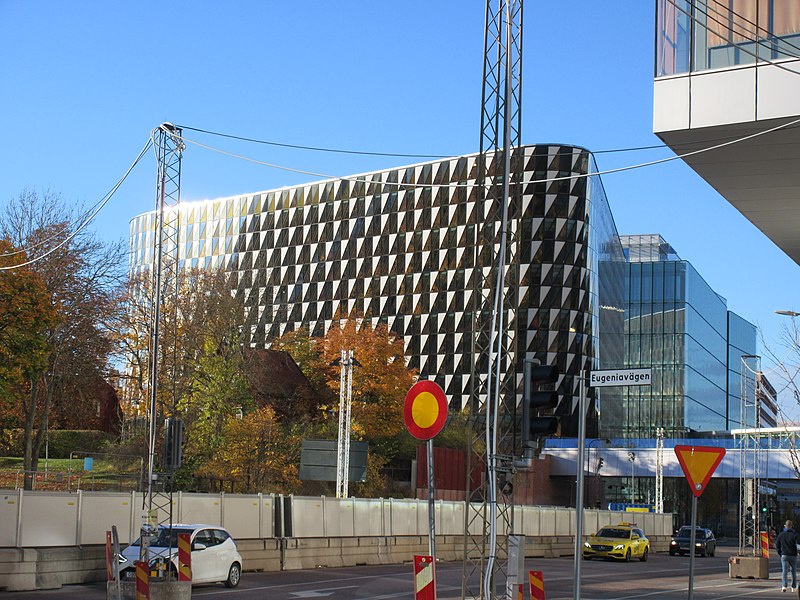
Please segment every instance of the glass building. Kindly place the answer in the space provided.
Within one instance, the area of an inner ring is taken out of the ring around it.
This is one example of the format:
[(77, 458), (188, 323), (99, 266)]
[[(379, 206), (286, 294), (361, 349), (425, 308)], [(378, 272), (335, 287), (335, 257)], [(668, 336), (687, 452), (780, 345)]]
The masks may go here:
[(727, 302), (709, 286), (689, 262), (680, 259), (674, 249), (659, 235), (621, 236), (627, 259), (628, 298), (625, 317), (626, 367), (652, 367), (652, 386), (625, 387), (621, 409), (622, 418), (601, 419), (601, 435), (610, 438), (654, 438), (658, 427), (664, 428), (666, 437), (683, 438), (698, 434), (720, 433), (739, 426), (741, 356), (756, 354), (756, 331), (752, 324), (727, 310)]
[[(404, 339), (411, 366), (441, 385), (455, 407), (466, 404), (471, 385), (475, 282), (489, 267), (485, 245), (476, 248), (477, 233), (486, 216), (478, 201), (476, 182), (478, 155), (469, 155), (268, 191), (181, 205), (179, 209), (180, 259), (184, 268), (222, 269), (235, 274), (236, 290), (246, 308), (245, 334), (250, 345), (262, 348), (284, 333), (303, 327), (320, 336), (342, 317), (353, 316), (384, 324)], [(557, 364), (564, 375), (559, 385), (564, 398), (558, 410), (566, 417), (562, 425), (568, 435), (574, 427), (573, 413), (576, 403), (580, 369), (617, 368), (623, 363), (624, 257), (614, 221), (591, 154), (585, 149), (567, 146), (525, 146), (516, 150), (523, 160), (519, 211), (512, 219), (516, 275), (515, 300), (508, 327), (513, 338), (520, 394), (522, 387), (522, 358), (536, 358), (544, 364)], [(152, 263), (155, 215), (147, 212), (131, 221), (132, 270), (149, 269)], [(499, 158), (490, 156), (490, 173)]]

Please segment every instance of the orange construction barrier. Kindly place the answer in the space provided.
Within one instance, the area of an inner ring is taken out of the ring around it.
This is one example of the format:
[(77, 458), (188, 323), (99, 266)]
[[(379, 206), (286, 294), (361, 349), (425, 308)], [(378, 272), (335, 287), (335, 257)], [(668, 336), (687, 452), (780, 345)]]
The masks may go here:
[(187, 533), (178, 533), (178, 562), (179, 566), (178, 581), (192, 581), (191, 560), (191, 545), (190, 540), (191, 534)]
[(767, 531), (760, 532), (761, 542), (761, 556), (765, 558), (769, 558), (770, 550), (770, 544), (769, 535)]
[(529, 571), (529, 579), (531, 600), (546, 600), (544, 587), (543, 572), (541, 571)]
[(415, 595), (415, 600), (436, 600), (435, 571), (435, 566), (432, 556), (426, 556), (416, 555), (413, 557), (414, 563)]
[(114, 572), (113, 561), (114, 559), (112, 545), (112, 536), (111, 531), (106, 531), (105, 556), (106, 560), (107, 580), (110, 581), (114, 580)]
[(147, 563), (143, 561), (136, 561), (136, 600), (150, 600), (149, 579), (149, 568)]

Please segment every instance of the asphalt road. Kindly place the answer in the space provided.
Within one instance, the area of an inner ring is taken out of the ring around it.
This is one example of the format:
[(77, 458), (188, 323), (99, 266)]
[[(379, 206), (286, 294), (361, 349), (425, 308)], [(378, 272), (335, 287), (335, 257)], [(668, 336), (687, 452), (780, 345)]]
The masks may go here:
[[(333, 600), (384, 599), (414, 600), (411, 564), (388, 566), (368, 566), (269, 573), (244, 573), (239, 588), (230, 591), (221, 585), (202, 585), (193, 587), (193, 597), (226, 600), (268, 599), (273, 600), (299, 600), (309, 598), (329, 598)], [(673, 600), (687, 598), (689, 557), (671, 557), (666, 554), (652, 554), (649, 561), (625, 563), (595, 560), (582, 562), (582, 600), (632, 600), (642, 598), (650, 600)], [(771, 562), (771, 577), (769, 581), (729, 579), (728, 575), (727, 558), (736, 552), (731, 548), (718, 548), (716, 557), (696, 558), (694, 598), (698, 600), (745, 598), (791, 598), (795, 595), (780, 593), (779, 564), (775, 556)], [(544, 575), (547, 600), (571, 600), (573, 596), (573, 562), (571, 558), (533, 559), (526, 561), (527, 569), (542, 570)], [(105, 597), (104, 584), (66, 586), (59, 590), (2, 594), (9, 600), (35, 600), (47, 598), (98, 600)], [(439, 600), (460, 598), (462, 570), (461, 563), (444, 563), (437, 566), (437, 590)]]

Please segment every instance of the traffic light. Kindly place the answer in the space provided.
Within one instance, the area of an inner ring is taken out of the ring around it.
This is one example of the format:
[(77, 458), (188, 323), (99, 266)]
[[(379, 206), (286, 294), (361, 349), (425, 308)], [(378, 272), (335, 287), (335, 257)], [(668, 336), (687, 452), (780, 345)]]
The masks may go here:
[[(540, 414), (543, 412), (555, 408), (559, 400), (557, 392), (552, 388), (552, 384), (556, 383), (560, 374), (557, 365), (535, 365), (531, 362), (525, 361), (522, 437), (524, 447), (531, 448), (531, 439), (554, 434), (557, 430), (559, 422), (556, 416)], [(550, 386), (550, 390), (541, 389)]]

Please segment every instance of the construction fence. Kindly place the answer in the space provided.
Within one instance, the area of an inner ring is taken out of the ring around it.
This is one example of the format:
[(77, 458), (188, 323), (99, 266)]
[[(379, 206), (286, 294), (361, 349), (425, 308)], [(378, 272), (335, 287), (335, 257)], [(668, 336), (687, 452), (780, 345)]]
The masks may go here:
[[(176, 492), (172, 502), (172, 523), (200, 523), (225, 527), (236, 540), (287, 538), (326, 538), (392, 536), (425, 536), (428, 532), (428, 506), (426, 500), (305, 497), (274, 495), (205, 494)], [(116, 525), (121, 543), (137, 538), (143, 515), (143, 494), (135, 492), (123, 493), (78, 491), (73, 493), (13, 490), (0, 490), (0, 548), (76, 546), (105, 543), (105, 532)], [(543, 506), (515, 506), (514, 533), (537, 537), (575, 535), (575, 510), (571, 508)], [(669, 536), (672, 532), (672, 514), (622, 513), (614, 511), (585, 509), (584, 531), (588, 534), (607, 524), (628, 520), (636, 521), (648, 536)], [(436, 500), (436, 535), (463, 535), (465, 502)], [(476, 523), (472, 534), (479, 535), (481, 523)]]

